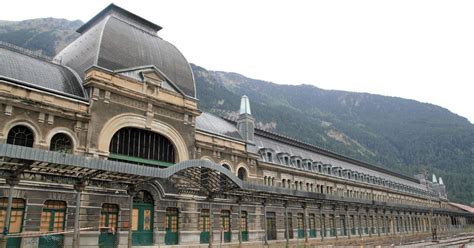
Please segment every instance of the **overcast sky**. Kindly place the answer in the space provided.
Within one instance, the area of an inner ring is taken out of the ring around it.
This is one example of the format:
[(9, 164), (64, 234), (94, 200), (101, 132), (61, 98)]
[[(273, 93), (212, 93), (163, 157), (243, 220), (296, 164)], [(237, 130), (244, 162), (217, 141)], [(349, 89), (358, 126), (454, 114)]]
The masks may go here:
[[(474, 122), (474, 1), (432, 0), (357, 1), (353, 0), (341, 1), (269, 1), (243, 0), (227, 1), (221, 0), (209, 1), (205, 0), (127, 1), (118, 0), (114, 3), (163, 27), (159, 35), (177, 46), (190, 61), (207, 69), (237, 72), (248, 77), (270, 81), (281, 84), (311, 84), (321, 88), (373, 93), (413, 99), (442, 106)], [(29, 1), (2, 1), (0, 19), (7, 20), (20, 20), (44, 17), (53, 17), (87, 21), (112, 2), (103, 0), (85, 1)]]

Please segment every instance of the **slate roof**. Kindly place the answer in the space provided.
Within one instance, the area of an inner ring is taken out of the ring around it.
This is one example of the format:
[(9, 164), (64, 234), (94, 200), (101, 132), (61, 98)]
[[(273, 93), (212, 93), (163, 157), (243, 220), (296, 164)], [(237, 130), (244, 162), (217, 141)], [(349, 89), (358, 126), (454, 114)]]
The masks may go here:
[(201, 115), (196, 118), (196, 128), (199, 130), (214, 134), (215, 134), (236, 139), (243, 140), (238, 131), (235, 125), (219, 117), (207, 112), (203, 112)]
[(55, 60), (59, 61), (63, 64), (74, 69), (83, 78), (86, 70), (92, 66), (97, 66), (112, 70), (116, 70), (151, 65), (155, 66), (161, 71), (188, 96), (195, 98), (195, 86), (194, 79), (190, 65), (178, 49), (170, 43), (158, 37), (156, 31), (162, 28), (131, 13), (112, 4), (87, 23), (77, 30), (82, 34), (78, 38), (56, 55)]
[(457, 203), (452, 202), (448, 202), (448, 204), (462, 210), (470, 213), (474, 213), (474, 208), (469, 206)]
[[(293, 156), (299, 156), (303, 159), (310, 159), (314, 162), (320, 162), (324, 164), (330, 164), (334, 167), (339, 167), (368, 175), (386, 179), (387, 180), (419, 189), (426, 190), (426, 186), (420, 184), (418, 180), (387, 169), (366, 163), (329, 151), (323, 149), (310, 144), (307, 144), (291, 138), (258, 129), (255, 129), (254, 145), (249, 144), (247, 148), (251, 148), (253, 153), (258, 153), (259, 149), (266, 148), (271, 148), (277, 153), (287, 153)], [(243, 141), (243, 139), (239, 134), (234, 121), (224, 119), (218, 116), (204, 112), (196, 119), (196, 129), (221, 136), (229, 137)]]
[[(416, 181), (418, 180), (391, 171), (355, 160), (317, 147), (306, 144), (309, 148), (316, 150), (321, 150), (321, 152), (317, 152), (295, 146), (290, 144), (293, 140), (287, 138), (287, 142), (283, 142), (271, 137), (272, 136), (278, 136), (264, 131), (256, 131), (255, 138), (255, 144), (259, 149), (264, 148), (271, 148), (277, 153), (287, 153), (293, 156), (299, 156), (304, 159), (310, 159), (314, 162), (320, 162), (324, 164), (330, 164), (334, 167), (338, 167), (381, 178), (402, 184), (425, 190), (427, 188)], [(278, 139), (286, 139), (282, 136), (279, 136)], [(268, 135), (263, 136), (264, 132)]]
[(15, 83), (53, 92), (64, 95), (71, 96), (77, 98), (85, 99), (86, 95), (79, 77), (70, 69), (60, 65), (51, 62), (44, 58), (37, 57), (27, 53), (25, 50), (21, 50), (12, 46), (8, 46), (5, 44), (0, 44), (0, 78)]

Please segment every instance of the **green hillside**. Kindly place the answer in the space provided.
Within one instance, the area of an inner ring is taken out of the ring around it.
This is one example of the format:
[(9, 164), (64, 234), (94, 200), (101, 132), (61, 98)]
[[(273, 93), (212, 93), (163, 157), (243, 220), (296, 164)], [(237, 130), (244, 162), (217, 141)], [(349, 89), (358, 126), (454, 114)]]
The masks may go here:
[(83, 24), (81, 20), (69, 21), (65, 19), (45, 18), (41, 18), (39, 19), (34, 19), (17, 22), (7, 21), (0, 21), (0, 41), (10, 43), (33, 51), (37, 51), (46, 56), (52, 57), (60, 50), (80, 35), (74, 31)]

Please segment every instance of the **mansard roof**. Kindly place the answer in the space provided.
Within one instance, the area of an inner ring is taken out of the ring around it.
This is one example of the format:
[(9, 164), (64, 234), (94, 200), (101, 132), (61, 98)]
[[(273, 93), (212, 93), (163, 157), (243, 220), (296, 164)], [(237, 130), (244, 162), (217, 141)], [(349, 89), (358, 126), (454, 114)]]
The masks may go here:
[(330, 164), (335, 167), (339, 167), (378, 177), (383, 178), (408, 185), (418, 188), (422, 187), (418, 180), (377, 166), (373, 165), (354, 159), (329, 151), (313, 145), (309, 144), (281, 135), (257, 129), (255, 131), (255, 146), (262, 148), (271, 148), (278, 152), (282, 152), (289, 153), (294, 156), (299, 156), (306, 159), (311, 159), (314, 161), (321, 161), (325, 164)]
[(102, 67), (111, 70), (117, 70), (145, 66), (154, 66), (162, 72), (188, 96), (195, 98), (195, 86), (194, 79), (190, 65), (178, 49), (170, 43), (159, 37), (156, 32), (162, 28), (148, 21), (112, 4), (88, 22), (78, 29), (80, 36), (55, 56), (55, 60), (59, 61), (60, 63), (72, 68), (83, 78), (86, 70), (92, 66)]
[(70, 69), (64, 66), (56, 64), (45, 58), (35, 55), (25, 50), (8, 44), (0, 44), (0, 78), (9, 82), (43, 90), (50, 91), (57, 94), (83, 99), (87, 97), (82, 85), (80, 78)]
[[(272, 149), (276, 154), (281, 153), (287, 154), (291, 156), (298, 156), (304, 159), (309, 159), (313, 161), (321, 161), (321, 163), (350, 170), (357, 173), (369, 175), (373, 177), (381, 178), (420, 189), (425, 189), (417, 179), (377, 166), (347, 157), (301, 141), (278, 134), (259, 129), (255, 129), (255, 146), (259, 149)], [(196, 128), (209, 133), (241, 140), (244, 141), (239, 134), (234, 121), (222, 118), (209, 113), (204, 112), (197, 117)]]
[(234, 124), (224, 119), (207, 112), (203, 112), (201, 115), (196, 118), (196, 128), (199, 130), (204, 131), (209, 133), (240, 140), (243, 141), (243, 140)]

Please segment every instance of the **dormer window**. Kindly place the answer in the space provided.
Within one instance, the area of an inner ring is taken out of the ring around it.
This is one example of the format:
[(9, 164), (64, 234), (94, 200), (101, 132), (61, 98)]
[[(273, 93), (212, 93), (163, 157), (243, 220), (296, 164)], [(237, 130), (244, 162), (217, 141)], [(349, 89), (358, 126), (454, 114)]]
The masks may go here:
[(290, 165), (289, 158), (290, 157), (285, 156), (284, 159), (284, 164), (286, 165)]
[(301, 160), (296, 160), (296, 162), (297, 168), (301, 168)]
[(273, 162), (272, 157), (272, 153), (270, 152), (266, 152), (266, 160), (269, 162)]

